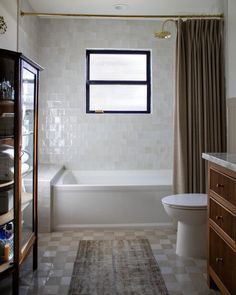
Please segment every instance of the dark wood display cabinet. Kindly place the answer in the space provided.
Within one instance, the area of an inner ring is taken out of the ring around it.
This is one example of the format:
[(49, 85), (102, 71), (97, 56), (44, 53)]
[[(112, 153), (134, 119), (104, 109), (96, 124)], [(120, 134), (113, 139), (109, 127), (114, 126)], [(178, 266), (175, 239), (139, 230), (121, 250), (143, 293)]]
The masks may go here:
[(38, 65), (20, 53), (0, 49), (0, 280), (12, 273), (13, 282), (12, 287), (12, 294), (18, 294), (19, 284), (19, 274), (20, 266), (32, 249), (33, 251), (33, 269), (37, 269), (37, 119), (39, 73), (42, 68)]

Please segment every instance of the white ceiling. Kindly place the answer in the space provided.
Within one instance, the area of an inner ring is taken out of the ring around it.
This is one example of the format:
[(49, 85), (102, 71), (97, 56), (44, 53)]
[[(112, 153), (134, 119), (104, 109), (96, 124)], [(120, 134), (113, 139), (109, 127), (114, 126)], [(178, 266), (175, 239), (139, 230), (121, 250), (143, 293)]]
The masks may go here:
[[(164, 14), (172, 14), (176, 15), (181, 14), (208, 14), (223, 13), (224, 0), (28, 0), (33, 10), (37, 12), (62, 13), (71, 13), (94, 14)], [(117, 10), (113, 7), (118, 4), (125, 4), (127, 5), (126, 9), (122, 10)]]

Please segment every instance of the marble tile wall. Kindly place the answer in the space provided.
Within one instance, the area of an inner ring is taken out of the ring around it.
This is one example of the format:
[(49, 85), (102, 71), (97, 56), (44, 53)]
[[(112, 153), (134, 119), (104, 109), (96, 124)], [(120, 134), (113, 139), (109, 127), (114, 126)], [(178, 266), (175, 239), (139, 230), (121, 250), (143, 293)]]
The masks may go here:
[[(39, 41), (40, 46), (39, 55), (39, 62), (45, 69), (41, 75), (40, 99), (39, 104), (39, 156), (40, 162), (62, 164), (71, 169), (91, 170), (126, 169), (170, 169), (172, 165), (172, 121), (174, 85), (174, 62), (175, 38), (164, 40), (154, 39), (154, 32), (161, 29), (161, 22), (150, 20), (99, 20), (77, 19), (41, 19)], [(85, 77), (85, 54), (87, 48), (95, 48), (150, 49), (152, 60), (152, 114), (141, 114), (137, 115), (131, 114), (86, 114)], [(167, 29), (174, 30), (174, 26)]]
[(236, 119), (236, 97), (225, 100), (227, 104), (227, 108), (228, 130), (227, 138), (228, 140), (227, 144), (228, 152), (231, 153), (236, 153), (236, 137), (235, 133)]
[[(33, 16), (27, 16), (23, 17), (19, 17), (19, 29), (18, 51), (21, 52), (29, 58), (30, 58), (36, 62), (38, 62), (39, 42), (38, 38), (40, 29), (39, 24), (39, 20), (37, 17)], [(18, 0), (19, 2), (19, 9), (23, 11), (32, 11), (32, 9), (30, 5), (29, 4), (28, 0)]]

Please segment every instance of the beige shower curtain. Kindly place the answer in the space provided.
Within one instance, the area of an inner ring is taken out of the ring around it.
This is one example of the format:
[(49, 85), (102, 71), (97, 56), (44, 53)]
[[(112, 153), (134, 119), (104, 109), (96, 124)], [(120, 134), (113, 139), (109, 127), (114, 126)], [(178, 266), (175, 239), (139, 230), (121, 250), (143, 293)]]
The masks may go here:
[(174, 154), (173, 177), (174, 193), (198, 193), (206, 191), (206, 186), (205, 163), (202, 157), (202, 152), (222, 152), (226, 151), (226, 106), (225, 83), (224, 60), (224, 29), (223, 20), (219, 19), (212, 19), (210, 20), (189, 20), (185, 21), (179, 20), (177, 25), (176, 66), (176, 90), (174, 112)]

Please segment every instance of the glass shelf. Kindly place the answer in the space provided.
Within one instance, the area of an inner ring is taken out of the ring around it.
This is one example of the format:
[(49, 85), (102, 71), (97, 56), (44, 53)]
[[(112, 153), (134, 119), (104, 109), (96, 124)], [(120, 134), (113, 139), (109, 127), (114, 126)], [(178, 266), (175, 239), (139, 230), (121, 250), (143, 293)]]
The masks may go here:
[(13, 187), (14, 181), (12, 180), (7, 182), (1, 183), (0, 184), (0, 190), (3, 189), (5, 189), (9, 187), (9, 189), (12, 185)]
[(23, 132), (22, 136), (26, 136), (33, 135), (35, 133), (32, 131), (28, 131), (30, 132), (24, 133)]
[(22, 192), (22, 199), (21, 206), (22, 204), (21, 209), (21, 211), (23, 211), (27, 208), (30, 203), (31, 201), (32, 203), (33, 198), (32, 193), (24, 192)]
[(11, 135), (0, 135), (0, 140), (13, 139), (14, 139), (14, 135), (9, 136)]
[[(9, 188), (14, 185), (14, 180), (11, 180), (9, 181), (1, 183), (0, 181), (0, 190), (3, 189), (5, 189), (9, 187)], [(33, 167), (29, 167), (29, 168), (26, 172), (22, 173), (22, 177), (26, 177), (28, 175), (33, 172)]]
[(14, 105), (14, 100), (12, 99), (0, 99), (0, 105), (9, 104)]
[(10, 261), (2, 263), (1, 265), (0, 263), (0, 273), (11, 269), (11, 267), (12, 269), (14, 265), (12, 260), (10, 260)]
[(33, 172), (33, 167), (30, 167), (26, 172), (22, 173), (22, 177), (24, 177), (28, 175)]
[(10, 211), (4, 214), (0, 215), (0, 225), (3, 225), (8, 223), (12, 221), (14, 217), (14, 211), (12, 208)]
[[(33, 200), (32, 193), (22, 192), (22, 201), (21, 212), (23, 212), (29, 205), (31, 201)], [(0, 225), (2, 225), (6, 224), (10, 222), (14, 219), (14, 211), (12, 208), (10, 211), (4, 214), (0, 215)]]

